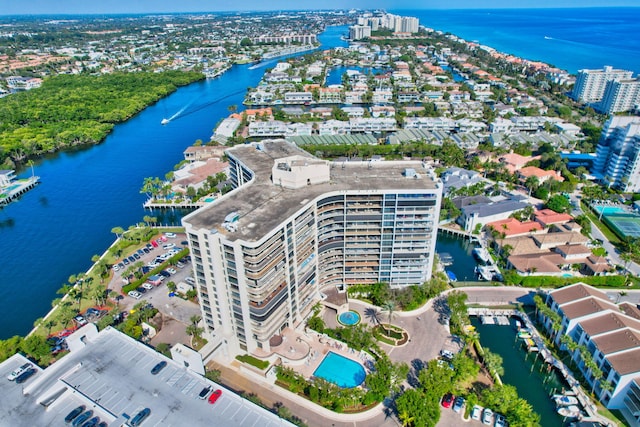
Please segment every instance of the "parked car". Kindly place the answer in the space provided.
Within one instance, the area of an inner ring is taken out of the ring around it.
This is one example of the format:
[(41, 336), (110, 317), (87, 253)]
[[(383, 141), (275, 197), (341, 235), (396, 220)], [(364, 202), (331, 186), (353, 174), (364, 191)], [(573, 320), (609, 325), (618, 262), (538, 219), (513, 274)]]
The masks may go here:
[(443, 397), (441, 403), (441, 405), (445, 408), (449, 408), (451, 407), (454, 400), (454, 396), (450, 393), (446, 393)]
[(129, 256), (127, 259), (130, 261), (128, 262), (135, 263), (136, 259), (134, 256)]
[(81, 426), (84, 422), (88, 420), (93, 414), (93, 410), (88, 410), (75, 418), (72, 423), (72, 426), (75, 427)]
[(460, 396), (458, 396), (454, 401), (453, 407), (453, 411), (457, 413), (459, 413), (463, 408), (465, 404), (465, 399)]
[(485, 408), (483, 412), (482, 419), (482, 423), (486, 425), (491, 425), (493, 421), (493, 412), (491, 409), (487, 408)]
[(506, 421), (505, 417), (501, 414), (496, 413), (495, 416), (495, 422), (494, 427), (505, 427)]
[(453, 352), (443, 349), (440, 351), (440, 356), (445, 359), (450, 360), (452, 360), (454, 356)]
[(31, 363), (25, 363), (10, 373), (7, 378), (9, 381), (13, 381), (17, 379), (20, 375), (33, 366)]
[(220, 397), (222, 393), (222, 390), (218, 389), (216, 389), (216, 390), (212, 392), (208, 399), (208, 401), (210, 404), (214, 404)]
[(16, 383), (23, 383), (36, 373), (36, 369), (32, 367), (26, 370), (18, 376), (15, 380)]
[(175, 238), (176, 236), (176, 234), (175, 233), (167, 232), (163, 234), (165, 235), (164, 236), (168, 238)]
[(122, 260), (124, 261), (122, 261), (124, 265), (129, 265), (130, 263), (130, 261), (126, 258), (124, 259)]
[(143, 288), (145, 287), (139, 286), (141, 287), (137, 287), (135, 291), (139, 293), (139, 294), (143, 294), (146, 293), (147, 289)]
[(131, 418), (129, 422), (129, 426), (133, 427), (137, 427), (138, 426), (148, 417), (150, 413), (150, 409), (148, 408), (144, 408), (139, 412), (132, 418)]
[(135, 253), (131, 256), (133, 256), (135, 260), (140, 260), (141, 258), (139, 254), (137, 253)]
[(203, 400), (206, 399), (211, 391), (211, 386), (207, 386), (202, 389), (198, 396), (199, 398), (199, 399)]
[(158, 274), (166, 278), (170, 277), (171, 275), (168, 271), (164, 270), (163, 270), (158, 273)]
[(166, 367), (167, 363), (166, 361), (162, 361), (158, 363), (151, 369), (151, 374), (156, 375), (165, 367)]
[(118, 270), (119, 272), (120, 268), (118, 264), (114, 264), (112, 267), (112, 270), (117, 272)]
[(470, 415), (472, 420), (476, 420), (479, 421), (481, 417), (482, 411), (482, 407), (481, 407), (478, 405), (474, 405), (474, 407), (473, 407)]
[(153, 289), (155, 287), (152, 284), (148, 283), (143, 283), (142, 286), (144, 289), (149, 290)]
[(150, 249), (146, 247), (142, 248), (142, 251), (146, 254), (148, 254), (150, 251)]
[(186, 279), (185, 277), (185, 282), (187, 282), (189, 284), (194, 285), (195, 283), (195, 281), (193, 277), (187, 277)]
[(180, 269), (182, 269), (184, 267), (184, 263), (183, 263), (179, 261), (179, 262), (176, 263), (176, 267)]
[(140, 299), (142, 295), (136, 291), (129, 291), (128, 294), (131, 297), (135, 299)]
[(84, 411), (85, 407), (86, 406), (82, 405), (77, 407), (67, 414), (67, 415), (64, 420), (66, 424), (71, 422), (79, 415)]
[(166, 271), (171, 274), (176, 274), (177, 272), (178, 271), (173, 268), (167, 268), (167, 270)]
[(81, 427), (95, 427), (98, 423), (100, 420), (101, 419), (97, 416), (92, 418), (83, 424), (82, 425)]
[(163, 245), (163, 249), (166, 250), (172, 249), (175, 248), (176, 245), (173, 243), (170, 243)]
[(81, 327), (87, 324), (88, 322), (85, 318), (85, 317), (81, 315), (78, 315), (73, 318), (74, 322), (79, 326), (77, 327)]
[(124, 264), (125, 263), (121, 262), (119, 264), (118, 262), (118, 266), (120, 269), (124, 269)]
[(143, 249), (139, 249), (135, 252), (141, 256), (145, 255), (144, 254), (144, 253)]

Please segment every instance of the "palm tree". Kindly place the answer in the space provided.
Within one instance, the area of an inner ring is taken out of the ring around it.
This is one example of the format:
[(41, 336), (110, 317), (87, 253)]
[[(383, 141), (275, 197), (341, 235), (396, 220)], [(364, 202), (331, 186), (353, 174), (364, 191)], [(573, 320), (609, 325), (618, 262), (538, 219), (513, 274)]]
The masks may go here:
[(388, 320), (389, 329), (387, 331), (388, 335), (390, 335), (391, 329), (391, 322), (395, 314), (396, 304), (394, 301), (390, 300), (384, 304), (383, 309), (387, 314)]
[(186, 333), (191, 336), (190, 342), (191, 346), (192, 348), (193, 346), (193, 342), (194, 338), (200, 339), (201, 334), (204, 332), (204, 329), (197, 326), (197, 325), (192, 324), (186, 327)]
[(117, 226), (111, 229), (112, 234), (113, 233), (116, 234), (117, 239), (119, 239), (123, 234), (125, 230), (121, 227)]
[(190, 321), (193, 325), (197, 325), (200, 321), (202, 319), (200, 315), (193, 315), (190, 317)]
[(380, 313), (377, 309), (373, 308), (368, 308), (366, 309), (365, 310), (365, 317), (367, 317), (372, 324), (377, 325), (381, 323), (380, 320)]

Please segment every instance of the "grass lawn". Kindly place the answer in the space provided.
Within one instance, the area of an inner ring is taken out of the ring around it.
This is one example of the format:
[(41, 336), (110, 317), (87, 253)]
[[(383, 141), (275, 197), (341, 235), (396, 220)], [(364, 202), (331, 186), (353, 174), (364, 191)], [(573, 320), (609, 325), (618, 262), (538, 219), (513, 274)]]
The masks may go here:
[(581, 202), (581, 206), (582, 210), (588, 218), (592, 221), (611, 243), (617, 245), (621, 243), (621, 242), (617, 235), (611, 230), (602, 222), (598, 218), (585, 203)]

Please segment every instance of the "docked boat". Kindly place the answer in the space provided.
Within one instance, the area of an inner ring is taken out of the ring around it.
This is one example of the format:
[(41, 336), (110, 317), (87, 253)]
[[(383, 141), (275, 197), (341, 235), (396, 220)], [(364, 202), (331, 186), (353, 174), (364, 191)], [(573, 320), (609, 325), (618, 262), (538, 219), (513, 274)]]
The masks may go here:
[(453, 272), (449, 270), (445, 270), (445, 272), (448, 278), (451, 282), (455, 282), (457, 281), (457, 277), (456, 276)]
[(453, 262), (453, 257), (448, 253), (444, 252), (438, 254), (440, 261), (441, 264), (445, 266), (451, 265)]
[(162, 125), (164, 125), (170, 122), (170, 120), (165, 118), (163, 118), (161, 122)]
[(525, 339), (531, 339), (532, 335), (531, 335), (530, 331), (526, 330), (527, 329), (523, 329), (517, 332), (519, 333), (517, 334), (518, 338)]
[(472, 249), (472, 254), (476, 259), (484, 264), (489, 264), (491, 260), (490, 254), (489, 253), (486, 248), (481, 247), (480, 247)]
[(574, 405), (569, 405), (571, 406), (563, 406), (558, 408), (557, 411), (558, 414), (566, 418), (577, 418), (581, 413), (580, 409), (578, 406)]
[(521, 327), (522, 329), (522, 325), (520, 321), (521, 320), (515, 320), (514, 325), (514, 329), (515, 327), (516, 331), (520, 331)]
[(552, 398), (557, 406), (577, 406), (578, 402), (578, 399), (574, 396), (563, 395), (561, 394), (557, 394), (552, 396)]

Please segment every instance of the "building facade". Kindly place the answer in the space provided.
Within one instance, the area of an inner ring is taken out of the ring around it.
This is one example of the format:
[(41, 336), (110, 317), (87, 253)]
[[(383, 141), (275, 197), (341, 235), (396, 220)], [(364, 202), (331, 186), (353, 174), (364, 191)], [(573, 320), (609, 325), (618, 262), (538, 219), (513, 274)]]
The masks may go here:
[(216, 202), (185, 217), (183, 223), (187, 230), (203, 317), (207, 332), (225, 339), (231, 352), (270, 351), (270, 339), (287, 327), (296, 327), (308, 316), (314, 304), (322, 299), (322, 289), (329, 287), (343, 292), (349, 285), (383, 282), (399, 287), (422, 283), (431, 277), (442, 189), (434, 174), (423, 167), (421, 162), (357, 162), (331, 163), (319, 160), (286, 141), (273, 141), (233, 148), (227, 152), (230, 162), (230, 174), (235, 190)]
[(607, 82), (604, 94), (601, 102), (597, 104), (595, 109), (602, 113), (607, 114), (630, 111), (637, 107), (640, 103), (640, 80), (636, 79), (630, 79), (626, 80), (614, 80)]
[[(582, 283), (578, 283), (549, 292), (545, 303), (560, 317), (560, 329), (555, 336), (556, 344), (567, 349), (562, 337), (567, 336), (575, 343), (587, 349), (590, 357), (585, 357), (578, 348), (570, 352), (573, 360), (598, 399), (609, 409), (619, 409), (631, 425), (640, 426), (640, 311), (635, 305), (627, 303), (614, 304), (604, 292)], [(545, 327), (552, 332), (551, 321), (546, 319)], [(594, 371), (587, 359), (597, 366), (598, 371)], [(605, 382), (610, 385), (604, 387)]]
[(592, 173), (605, 184), (625, 192), (640, 192), (640, 118), (633, 116), (613, 116), (604, 125), (600, 141), (596, 149), (596, 156), (594, 161)]
[(632, 78), (632, 71), (614, 69), (610, 66), (606, 66), (601, 70), (595, 70), (587, 69), (579, 70), (577, 75), (576, 80), (572, 94), (572, 98), (578, 101), (586, 103), (596, 103), (602, 101), (608, 81), (614, 81), (627, 80)]

